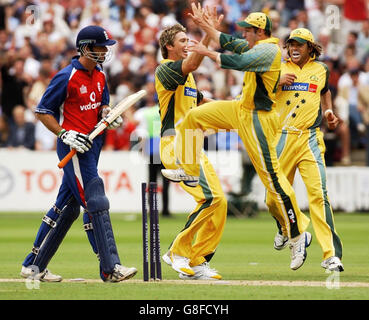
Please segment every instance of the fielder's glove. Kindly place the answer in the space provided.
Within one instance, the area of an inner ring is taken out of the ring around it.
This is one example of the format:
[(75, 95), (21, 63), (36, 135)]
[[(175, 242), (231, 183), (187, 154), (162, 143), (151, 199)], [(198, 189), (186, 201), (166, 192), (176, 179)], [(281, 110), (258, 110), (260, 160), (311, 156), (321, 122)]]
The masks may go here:
[(89, 150), (92, 146), (92, 140), (86, 135), (73, 130), (68, 131), (64, 129), (58, 134), (58, 136), (64, 143), (68, 145), (72, 148), (77, 150), (78, 152), (83, 153)]
[[(121, 126), (123, 122), (123, 118), (120, 116), (119, 116), (106, 128), (111, 129), (115, 129)], [(110, 107), (106, 107), (101, 111), (101, 115), (102, 119), (103, 119), (108, 116), (109, 112), (110, 114), (111, 109)]]

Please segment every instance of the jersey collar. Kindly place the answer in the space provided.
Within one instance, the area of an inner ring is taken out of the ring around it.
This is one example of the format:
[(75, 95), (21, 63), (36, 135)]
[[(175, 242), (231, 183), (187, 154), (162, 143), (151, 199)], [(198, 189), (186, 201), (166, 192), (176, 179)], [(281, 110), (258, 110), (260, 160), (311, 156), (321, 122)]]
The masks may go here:
[[(79, 56), (74, 56), (76, 57), (73, 57), (71, 62), (72, 66), (78, 70), (88, 71), (79, 61)], [(100, 69), (97, 64), (95, 68), (97, 70), (101, 70)]]
[(272, 43), (277, 44), (279, 43), (279, 39), (275, 37), (269, 37), (269, 38), (262, 40), (257, 41), (256, 44), (268, 43)]

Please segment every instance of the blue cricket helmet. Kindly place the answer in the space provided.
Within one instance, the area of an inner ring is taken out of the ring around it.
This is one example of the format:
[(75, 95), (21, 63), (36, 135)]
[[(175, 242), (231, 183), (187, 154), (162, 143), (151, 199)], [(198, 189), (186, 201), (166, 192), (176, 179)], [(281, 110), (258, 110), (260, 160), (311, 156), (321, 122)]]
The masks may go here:
[(82, 46), (88, 45), (95, 46), (110, 46), (115, 44), (116, 40), (111, 39), (110, 36), (107, 31), (103, 28), (99, 26), (92, 25), (90, 26), (84, 27), (84, 28), (80, 30), (77, 36), (76, 42), (76, 46), (78, 49)]

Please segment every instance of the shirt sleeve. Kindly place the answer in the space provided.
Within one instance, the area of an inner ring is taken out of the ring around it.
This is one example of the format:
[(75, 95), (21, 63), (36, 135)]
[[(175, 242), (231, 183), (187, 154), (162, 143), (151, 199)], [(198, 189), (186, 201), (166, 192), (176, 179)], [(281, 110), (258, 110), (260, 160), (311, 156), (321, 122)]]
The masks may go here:
[(241, 54), (249, 50), (250, 49), (247, 41), (243, 39), (236, 38), (228, 34), (222, 33), (221, 33), (219, 38), (220, 44), (223, 49), (225, 49), (234, 53)]
[(203, 95), (200, 91), (197, 91), (197, 104), (200, 104), (203, 100), (204, 96)]
[(103, 90), (102, 97), (101, 106), (108, 105), (109, 105), (110, 101), (110, 97), (108, 84), (106, 80), (105, 81), (105, 85)]
[(258, 72), (265, 72), (269, 71), (278, 51), (277, 45), (266, 43), (264, 44), (260, 44), (256, 46), (244, 53), (240, 54), (231, 54), (233, 55), (222, 54), (220, 55), (221, 63), (221, 67), (225, 69), (232, 69), (241, 71)]
[(328, 68), (326, 64), (322, 63), (321, 63), (323, 66), (325, 70), (326, 77), (325, 80), (325, 84), (322, 90), (321, 89), (321, 94), (325, 94), (329, 89), (329, 77), (330, 73)]
[(35, 112), (37, 113), (50, 114), (56, 117), (59, 113), (58, 110), (65, 100), (67, 95), (67, 90), (69, 75), (69, 73), (59, 72), (51, 81), (40, 101), (39, 105), (36, 107)]
[(157, 68), (156, 73), (158, 79), (162, 84), (166, 90), (175, 91), (179, 85), (184, 85), (187, 79), (187, 75), (183, 75), (182, 70), (182, 66), (183, 60), (179, 60), (179, 61), (168, 62), (162, 64)]

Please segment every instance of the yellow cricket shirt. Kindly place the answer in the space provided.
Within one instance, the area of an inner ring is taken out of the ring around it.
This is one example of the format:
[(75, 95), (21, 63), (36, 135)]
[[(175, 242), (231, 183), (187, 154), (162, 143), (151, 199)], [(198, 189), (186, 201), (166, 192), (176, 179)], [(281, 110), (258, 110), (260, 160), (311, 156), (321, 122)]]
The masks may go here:
[(174, 61), (165, 58), (157, 68), (155, 74), (155, 86), (158, 97), (161, 122), (161, 136), (175, 135), (175, 129), (182, 121), (184, 117), (190, 109), (197, 106), (198, 100), (198, 94), (196, 84), (192, 73), (185, 75), (182, 74), (182, 64), (183, 60)]
[(281, 52), (278, 45), (279, 39), (272, 37), (258, 41), (253, 48), (250, 49), (247, 41), (243, 39), (239, 39), (227, 34), (221, 33), (220, 40), (221, 47), (234, 53), (232, 54), (221, 54), (221, 67), (225, 69), (231, 69), (245, 71), (244, 76), (242, 94), (240, 98), (240, 104), (243, 108), (269, 111), (275, 107), (276, 102), (275, 93), (276, 95), (280, 75), (281, 59)]
[(301, 68), (289, 59), (281, 65), (281, 74), (292, 73), (298, 77), (291, 86), (280, 86), (277, 93), (277, 111), (280, 116), (281, 125), (282, 129), (305, 130), (319, 127), (322, 120), (322, 112), (320, 103), (321, 99), (321, 94), (328, 92), (328, 86), (329, 72), (327, 67), (324, 63), (317, 61), (313, 58), (309, 58), (311, 59)]

